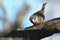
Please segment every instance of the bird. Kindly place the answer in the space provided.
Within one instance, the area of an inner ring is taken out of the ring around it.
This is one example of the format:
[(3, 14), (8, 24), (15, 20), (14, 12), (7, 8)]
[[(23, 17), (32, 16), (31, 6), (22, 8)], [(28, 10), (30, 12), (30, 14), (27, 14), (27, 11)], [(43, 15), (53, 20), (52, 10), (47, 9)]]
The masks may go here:
[(44, 10), (47, 3), (43, 3), (42, 8), (42, 9), (38, 11), (32, 15), (31, 15), (29, 19), (31, 22), (32, 23), (34, 24), (32, 25), (37, 25), (43, 23), (44, 19), (45, 19)]

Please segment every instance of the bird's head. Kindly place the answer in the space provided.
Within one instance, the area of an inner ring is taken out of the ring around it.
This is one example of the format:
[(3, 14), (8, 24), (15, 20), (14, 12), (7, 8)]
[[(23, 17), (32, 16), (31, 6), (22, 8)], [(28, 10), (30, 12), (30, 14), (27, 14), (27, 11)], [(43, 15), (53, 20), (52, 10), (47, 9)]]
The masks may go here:
[(30, 17), (30, 21), (35, 25), (42, 23), (43, 23), (43, 17), (37, 15), (33, 15)]

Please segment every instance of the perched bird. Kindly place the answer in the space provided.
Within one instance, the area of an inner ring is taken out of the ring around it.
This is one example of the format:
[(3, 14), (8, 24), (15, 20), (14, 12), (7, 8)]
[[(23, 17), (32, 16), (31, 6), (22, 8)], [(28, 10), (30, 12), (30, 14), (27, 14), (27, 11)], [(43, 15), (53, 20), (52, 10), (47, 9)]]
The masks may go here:
[(35, 25), (37, 25), (41, 23), (43, 23), (44, 18), (45, 18), (44, 14), (44, 10), (47, 3), (43, 3), (42, 8), (41, 10), (35, 13), (31, 16), (29, 17), (31, 18), (29, 18), (31, 22)]

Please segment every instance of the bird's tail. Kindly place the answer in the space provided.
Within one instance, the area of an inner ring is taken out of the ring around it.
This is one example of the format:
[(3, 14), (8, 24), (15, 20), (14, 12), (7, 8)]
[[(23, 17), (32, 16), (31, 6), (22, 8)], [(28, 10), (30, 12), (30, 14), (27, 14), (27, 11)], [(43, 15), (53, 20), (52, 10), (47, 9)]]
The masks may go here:
[(47, 3), (43, 3), (42, 8), (40, 11), (44, 11), (45, 7)]

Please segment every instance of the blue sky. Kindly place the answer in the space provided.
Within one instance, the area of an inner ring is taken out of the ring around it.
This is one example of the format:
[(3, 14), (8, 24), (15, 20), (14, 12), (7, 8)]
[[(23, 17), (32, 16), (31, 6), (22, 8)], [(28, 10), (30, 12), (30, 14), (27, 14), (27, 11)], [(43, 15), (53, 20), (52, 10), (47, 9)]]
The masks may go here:
[[(6, 11), (7, 17), (11, 22), (12, 23), (14, 23), (16, 17), (19, 10), (21, 10), (22, 6), (24, 6), (24, 4), (25, 0), (3, 0), (3, 2), (2, 2), (4, 7)], [(24, 19), (23, 17), (23, 20), (21, 24), (22, 25), (22, 29), (23, 28), (33, 25), (32, 24), (29, 20), (29, 17), (34, 13), (41, 9), (41, 8), (43, 1), (43, 0), (42, 1), (38, 0), (39, 1), (35, 0), (26, 0), (26, 4), (29, 4), (31, 8), (27, 14), (26, 14)], [(1, 13), (0, 17), (2, 17), (4, 13), (2, 9), (2, 7), (0, 7), (0, 15)], [(0, 20), (1, 21), (0, 25), (1, 23), (0, 28), (1, 31), (3, 29), (2, 24), (2, 20)]]
[[(21, 10), (18, 8), (21, 8), (24, 4), (24, 0), (3, 0), (3, 2), (5, 9), (7, 12), (8, 19), (11, 20), (12, 23), (14, 23), (18, 10)], [(24, 26), (21, 28), (24, 28), (32, 25), (33, 24), (29, 21), (29, 17), (34, 13), (41, 9), (41, 8), (43, 1), (43, 0), (42, 1), (38, 0), (39, 1), (35, 0), (27, 0), (26, 3), (27, 1), (27, 5), (28, 3), (31, 7), (30, 11), (26, 14), (24, 20), (23, 18), (22, 24), (25, 24), (21, 26)]]
[[(20, 7), (21, 8), (24, 5), (24, 0), (3, 0), (3, 4), (7, 13), (7, 17), (12, 23), (14, 23), (18, 11)], [(25, 18), (23, 19), (23, 21), (22, 21), (22, 28), (28, 27), (28, 26), (31, 26), (33, 24), (29, 21), (29, 18), (33, 13), (37, 12), (39, 10), (40, 10), (43, 2), (44, 2), (44, 0), (28, 0), (26, 1), (31, 7), (30, 11), (25, 15)], [(54, 5), (53, 1), (52, 2), (49, 2), (47, 1), (48, 4), (50, 5), (48, 5), (46, 6), (46, 10), (45, 10), (46, 12), (45, 11), (46, 19), (45, 20), (48, 20), (56, 17), (60, 17), (60, 15), (59, 15), (60, 13), (59, 13), (60, 11), (59, 11), (60, 10), (59, 7), (56, 6), (57, 4)], [(3, 13), (2, 9), (0, 9), (0, 16), (2, 17)], [(0, 22), (0, 30), (2, 30), (2, 22)], [(54, 36), (55, 37), (55, 40), (56, 40), (57, 37), (59, 39), (58, 37), (60, 37), (60, 36), (56, 36), (56, 35)], [(49, 39), (50, 37), (47, 38), (43, 40), (51, 40)], [(53, 8), (54, 8), (54, 11), (53, 11)], [(60, 5), (58, 4), (58, 6)], [(47, 11), (49, 11), (47, 12)], [(51, 3), (51, 4), (50, 4)], [(52, 6), (51, 6), (52, 5)], [(53, 5), (54, 5), (54, 6)], [(57, 7), (57, 8), (56, 8)], [(52, 10), (52, 11), (51, 10)], [(53, 12), (52, 11), (53, 11)], [(53, 40), (53, 39), (52, 39)]]

